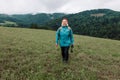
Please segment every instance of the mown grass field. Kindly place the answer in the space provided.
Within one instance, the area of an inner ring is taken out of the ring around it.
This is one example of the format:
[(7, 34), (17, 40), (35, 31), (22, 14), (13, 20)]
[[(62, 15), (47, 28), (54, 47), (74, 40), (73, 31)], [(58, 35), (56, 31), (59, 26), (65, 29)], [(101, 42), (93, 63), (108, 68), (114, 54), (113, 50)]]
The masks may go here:
[(91, 37), (78, 35), (74, 35), (75, 41), (75, 45), (74, 52), (69, 54), (71, 55), (70, 56), (69, 63), (67, 64), (62, 63), (61, 55), (60, 51), (60, 47), (56, 48), (55, 45), (55, 33), (54, 31), (44, 30), (28, 29), (20, 28), (12, 28), (0, 27), (0, 80), (120, 80), (120, 41), (114, 40), (104, 39)]

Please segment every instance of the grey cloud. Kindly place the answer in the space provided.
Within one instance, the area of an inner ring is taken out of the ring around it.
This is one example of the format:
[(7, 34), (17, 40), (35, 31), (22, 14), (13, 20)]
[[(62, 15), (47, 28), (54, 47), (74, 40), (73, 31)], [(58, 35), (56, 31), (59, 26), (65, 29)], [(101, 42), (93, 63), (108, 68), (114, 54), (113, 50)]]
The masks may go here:
[(67, 0), (45, 0), (41, 1), (44, 5), (48, 11), (54, 11), (65, 5), (70, 1)]
[(51, 13), (58, 12), (71, 13), (75, 13), (86, 10), (94, 9), (103, 8), (107, 8), (120, 11), (120, 6), (119, 8), (120, 0), (0, 0), (0, 13), (14, 14), (29, 13), (36, 13), (40, 12), (38, 13), (42, 12)]

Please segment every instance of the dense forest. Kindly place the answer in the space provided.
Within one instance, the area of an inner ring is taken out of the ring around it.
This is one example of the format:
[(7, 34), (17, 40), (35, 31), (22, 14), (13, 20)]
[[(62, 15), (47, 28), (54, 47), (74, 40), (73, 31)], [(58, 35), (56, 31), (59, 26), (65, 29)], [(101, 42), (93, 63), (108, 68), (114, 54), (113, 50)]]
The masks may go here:
[(53, 28), (51, 29), (57, 30), (57, 29), (61, 24), (61, 22), (62, 18), (68, 18), (69, 22), (69, 24), (72, 28), (74, 33), (83, 35), (87, 35), (97, 37), (107, 38), (116, 39), (120, 40), (120, 12), (115, 11), (107, 9), (99, 9), (95, 10), (90, 10), (82, 12), (75, 14), (73, 14), (67, 15), (63, 17), (59, 19), (54, 20), (47, 23), (46, 22), (46, 26), (49, 26)]
[[(55, 13), (51, 14), (43, 13), (40, 13), (36, 14), (31, 14), (17, 15), (12, 15), (12, 17), (18, 20), (19, 20), (23, 21), (18, 25), (20, 25), (24, 24), (25, 26), (24, 27), (28, 26), (29, 27), (31, 26), (29, 25), (35, 24), (40, 26), (46, 23), (46, 22), (50, 22), (48, 21), (53, 20), (64, 16), (67, 14), (61, 13)], [(19, 22), (18, 21), (18, 23), (19, 23)]]
[(4, 23), (5, 21), (18, 22), (20, 21), (14, 18), (9, 15), (5, 14), (0, 14), (0, 23)]

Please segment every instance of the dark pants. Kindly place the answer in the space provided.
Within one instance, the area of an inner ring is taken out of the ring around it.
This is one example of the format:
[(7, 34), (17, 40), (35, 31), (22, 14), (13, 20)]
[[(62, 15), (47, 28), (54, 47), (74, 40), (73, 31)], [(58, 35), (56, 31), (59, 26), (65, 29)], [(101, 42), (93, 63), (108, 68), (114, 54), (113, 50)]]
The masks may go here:
[(68, 61), (69, 55), (69, 46), (65, 47), (61, 47), (61, 49), (62, 57), (63, 61)]

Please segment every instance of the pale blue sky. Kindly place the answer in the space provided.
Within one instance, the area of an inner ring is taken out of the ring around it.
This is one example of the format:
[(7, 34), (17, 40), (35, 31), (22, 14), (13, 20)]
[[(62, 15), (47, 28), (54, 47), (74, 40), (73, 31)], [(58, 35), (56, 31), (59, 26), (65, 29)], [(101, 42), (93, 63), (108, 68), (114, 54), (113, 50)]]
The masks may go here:
[(95, 9), (102, 8), (106, 8), (118, 11), (120, 11), (120, 6), (119, 8), (120, 2), (120, 0), (0, 0), (0, 13), (13, 14), (19, 14), (34, 13), (52, 13), (56, 12), (71, 13), (75, 13), (80, 12), (86, 10)]

